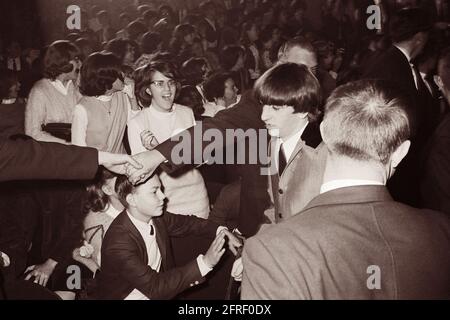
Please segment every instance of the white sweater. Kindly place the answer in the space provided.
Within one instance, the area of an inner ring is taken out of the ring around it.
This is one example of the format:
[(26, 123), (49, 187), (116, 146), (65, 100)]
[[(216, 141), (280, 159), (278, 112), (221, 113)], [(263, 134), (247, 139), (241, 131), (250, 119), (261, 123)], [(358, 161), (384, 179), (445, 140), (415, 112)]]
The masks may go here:
[[(128, 123), (128, 138), (132, 154), (136, 154), (147, 150), (141, 142), (140, 133), (146, 130), (151, 131), (159, 143), (163, 142), (182, 131), (191, 127), (195, 124), (194, 114), (190, 108), (180, 105), (174, 104), (172, 112), (165, 113), (158, 111), (151, 106), (141, 111), (133, 118)], [(194, 215), (203, 218), (207, 218), (209, 214), (209, 201), (206, 188), (202, 177), (198, 170), (192, 169), (177, 177), (171, 177), (166, 172), (161, 172), (160, 179), (164, 187), (164, 192), (168, 200), (167, 207), (167, 211), (175, 214)]]

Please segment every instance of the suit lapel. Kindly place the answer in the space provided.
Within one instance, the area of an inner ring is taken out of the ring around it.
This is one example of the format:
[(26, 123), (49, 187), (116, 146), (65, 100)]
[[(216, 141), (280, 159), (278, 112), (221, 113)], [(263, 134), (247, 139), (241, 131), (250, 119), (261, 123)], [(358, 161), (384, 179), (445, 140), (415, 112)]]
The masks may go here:
[(301, 134), (301, 139), (297, 142), (296, 146), (290, 158), (288, 159), (286, 167), (286, 169), (295, 158), (296, 156), (303, 148), (306, 145), (314, 149), (322, 142), (322, 139), (320, 133), (319, 127), (317, 124), (313, 123), (308, 123), (302, 135)]
[(147, 265), (148, 263), (148, 258), (147, 251), (144, 240), (138, 230), (132, 222), (128, 216), (128, 212), (124, 211), (119, 215), (121, 216), (122, 224), (138, 241), (139, 249), (140, 252), (142, 257), (144, 257), (144, 261)]
[(158, 245), (162, 260), (161, 265), (161, 271), (162, 271), (166, 270), (167, 254), (167, 249), (166, 240), (165, 229), (161, 218), (154, 218), (153, 221), (155, 229), (157, 245)]

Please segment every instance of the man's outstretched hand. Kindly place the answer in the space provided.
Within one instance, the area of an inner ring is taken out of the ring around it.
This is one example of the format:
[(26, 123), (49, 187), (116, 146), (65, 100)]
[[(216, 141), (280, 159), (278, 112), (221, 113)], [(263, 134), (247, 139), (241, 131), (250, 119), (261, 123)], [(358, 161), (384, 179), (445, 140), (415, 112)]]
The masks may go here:
[(150, 150), (152, 151), (147, 151), (134, 155), (133, 158), (142, 165), (142, 168), (137, 170), (127, 165), (127, 171), (126, 173), (129, 178), (130, 182), (134, 184), (137, 184), (144, 181), (149, 178), (162, 162), (166, 160), (160, 152), (156, 150)]
[(99, 165), (103, 165), (107, 169), (118, 174), (128, 174), (128, 172), (135, 171), (144, 168), (141, 164), (132, 157), (126, 154), (114, 154), (112, 153), (99, 151), (98, 156), (98, 161)]

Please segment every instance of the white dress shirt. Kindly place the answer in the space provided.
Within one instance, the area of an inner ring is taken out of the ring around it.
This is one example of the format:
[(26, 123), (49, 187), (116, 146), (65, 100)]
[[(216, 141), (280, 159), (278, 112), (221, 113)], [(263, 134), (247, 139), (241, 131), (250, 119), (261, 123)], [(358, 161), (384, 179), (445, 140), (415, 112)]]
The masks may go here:
[(282, 138), (278, 138), (275, 145), (273, 157), (277, 169), (278, 171), (278, 157), (281, 144), (283, 144), (283, 149), (285, 154), (286, 160), (287, 164), (288, 163), (304, 131), (309, 123), (307, 122), (299, 131), (292, 135), (284, 141), (283, 140)]
[(371, 185), (384, 185), (381, 182), (372, 180), (356, 179), (340, 179), (336, 180), (332, 180), (323, 184), (322, 185), (320, 189), (320, 194), (337, 189), (341, 188), (354, 186)]
[[(128, 216), (133, 224), (137, 229), (141, 235), (144, 241), (146, 248), (148, 259), (148, 264), (151, 268), (157, 272), (159, 272), (161, 265), (162, 261), (162, 257), (156, 240), (156, 229), (153, 224), (153, 222), (151, 219), (148, 224), (134, 217), (127, 211)], [(207, 274), (212, 270), (204, 261), (202, 253), (197, 258), (197, 264), (200, 272), (203, 278)], [(135, 288), (124, 300), (150, 300), (141, 292)], [(217, 228), (216, 235), (223, 229), (227, 229), (226, 227), (222, 226)], [(153, 228), (153, 234), (150, 233)]]

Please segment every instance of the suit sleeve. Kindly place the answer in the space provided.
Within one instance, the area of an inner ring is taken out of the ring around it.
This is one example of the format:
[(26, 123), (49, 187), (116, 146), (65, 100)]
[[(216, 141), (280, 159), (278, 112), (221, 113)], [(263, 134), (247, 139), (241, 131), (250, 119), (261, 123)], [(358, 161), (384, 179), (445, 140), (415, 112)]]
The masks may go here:
[(187, 216), (174, 214), (167, 212), (161, 217), (163, 220), (167, 227), (168, 232), (170, 237), (184, 237), (190, 235), (202, 236), (204, 237), (213, 238), (216, 236), (216, 232), (219, 225), (209, 220), (196, 217), (197, 216)]
[(98, 168), (98, 150), (91, 148), (86, 148), (64, 145), (57, 143), (38, 142), (32, 139), (24, 140), (16, 140), (2, 139), (0, 142), (0, 181), (17, 180), (42, 179), (81, 180), (93, 178)]
[[(262, 128), (264, 123), (260, 120), (261, 112), (260, 104), (256, 101), (252, 91), (247, 91), (242, 97), (239, 103), (234, 107), (217, 113), (215, 117), (203, 120), (201, 124), (201, 134), (194, 135), (194, 130), (199, 130), (200, 126), (197, 125), (179, 134), (159, 145), (155, 148), (169, 161), (162, 165), (163, 170), (169, 173), (173, 172), (187, 164), (185, 163), (180, 164), (172, 162), (172, 151), (177, 144), (182, 142), (184, 137), (190, 137), (190, 157), (191, 163), (203, 163), (202, 159), (196, 157), (203, 155), (203, 150), (209, 145), (210, 141), (202, 141), (203, 134), (209, 129), (218, 129), (225, 138), (227, 129), (241, 129), (246, 130), (251, 128), (254, 129)], [(194, 146), (200, 146), (196, 154)]]
[(196, 260), (192, 260), (187, 264), (181, 267), (173, 268), (167, 271), (157, 272), (143, 262), (138, 251), (138, 248), (128, 232), (119, 228), (110, 227), (108, 231), (109, 237), (103, 242), (102, 253), (102, 265), (107, 264), (113, 266), (123, 280), (124, 279), (132, 286), (137, 289), (150, 299), (170, 299), (191, 286), (191, 284), (197, 281), (199, 283), (205, 281), (202, 277)]
[[(268, 300), (279, 299), (284, 300), (293, 299), (293, 283), (292, 275), (284, 265), (290, 257), (285, 251), (284, 255), (273, 247), (269, 247), (269, 245), (256, 237), (247, 240), (244, 247), (243, 256), (243, 274), (241, 300)], [(298, 298), (298, 291), (294, 298)], [(304, 288), (308, 288), (305, 284)]]

